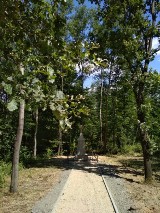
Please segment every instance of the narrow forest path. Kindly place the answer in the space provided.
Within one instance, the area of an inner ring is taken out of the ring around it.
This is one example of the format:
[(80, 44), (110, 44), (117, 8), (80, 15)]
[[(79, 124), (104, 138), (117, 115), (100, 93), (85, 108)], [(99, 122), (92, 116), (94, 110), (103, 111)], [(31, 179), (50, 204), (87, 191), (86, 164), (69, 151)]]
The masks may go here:
[(98, 171), (98, 169), (95, 163), (89, 164), (87, 164), (83, 162), (75, 162), (75, 165), (71, 172), (67, 181), (51, 213), (99, 213), (97, 212), (104, 213), (114, 213), (114, 210), (101, 176)]

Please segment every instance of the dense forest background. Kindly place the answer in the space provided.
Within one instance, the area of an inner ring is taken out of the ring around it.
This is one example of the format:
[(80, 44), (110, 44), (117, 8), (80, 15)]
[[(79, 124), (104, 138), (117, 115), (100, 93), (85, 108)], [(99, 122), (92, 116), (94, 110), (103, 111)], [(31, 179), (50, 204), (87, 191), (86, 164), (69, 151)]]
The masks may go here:
[[(90, 1), (94, 5), (89, 7), (82, 1), (77, 2), (75, 7), (75, 1), (15, 0), (2, 0), (0, 4), (0, 83), (0, 173), (0, 185), (3, 185), (4, 175), (4, 167), (12, 162), (12, 173), (14, 164), (18, 165), (19, 160), (24, 166), (40, 158), (49, 158), (55, 155), (75, 155), (78, 137), (80, 132), (80, 125), (82, 125), (86, 144), (86, 153), (109, 154), (123, 153), (128, 154), (140, 153), (144, 158), (145, 179), (151, 180), (151, 162), (152, 157), (160, 158), (160, 74), (148, 66), (153, 59), (160, 48), (152, 49), (153, 39), (159, 38), (159, 15), (160, 3), (156, 0), (144, 1), (140, 0), (106, 1)], [(84, 80), (91, 75), (95, 78), (90, 88), (84, 88)]]

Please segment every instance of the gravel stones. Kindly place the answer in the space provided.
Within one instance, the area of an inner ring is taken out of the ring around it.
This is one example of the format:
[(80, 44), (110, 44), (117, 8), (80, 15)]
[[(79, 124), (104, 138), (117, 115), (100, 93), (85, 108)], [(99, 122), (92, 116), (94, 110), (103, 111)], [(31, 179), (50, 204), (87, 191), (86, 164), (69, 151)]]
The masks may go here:
[(54, 206), (57, 200), (60, 195), (63, 188), (68, 178), (71, 171), (70, 169), (68, 170), (64, 170), (60, 179), (59, 183), (55, 186), (54, 187), (47, 195), (36, 203), (32, 210), (32, 213), (51, 213)]
[(113, 199), (113, 201), (116, 206), (118, 211), (117, 213), (126, 213), (131, 212), (138, 213), (138, 209), (136, 209), (133, 201), (131, 197), (131, 195), (127, 190), (125, 186), (126, 184), (126, 180), (121, 178), (121, 177), (116, 174), (116, 169), (110, 165), (99, 165), (100, 167), (101, 172), (103, 176), (104, 180), (107, 185), (111, 195)]

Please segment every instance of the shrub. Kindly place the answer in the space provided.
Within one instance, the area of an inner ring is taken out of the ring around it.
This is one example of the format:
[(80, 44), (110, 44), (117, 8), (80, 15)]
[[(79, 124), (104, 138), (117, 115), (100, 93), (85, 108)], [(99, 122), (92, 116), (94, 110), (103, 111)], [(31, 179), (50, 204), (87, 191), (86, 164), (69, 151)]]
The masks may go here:
[(136, 153), (141, 153), (142, 151), (141, 145), (137, 143), (138, 144), (128, 145), (124, 145), (121, 151), (123, 154), (127, 154), (134, 155)]
[(22, 162), (22, 163), (25, 167), (28, 163), (28, 161), (29, 163), (32, 158), (32, 153), (26, 146), (22, 146), (20, 152), (20, 162)]
[(43, 156), (45, 158), (49, 159), (53, 156), (53, 152), (52, 149), (48, 148), (47, 147), (46, 152)]
[(0, 188), (4, 187), (5, 183), (5, 177), (11, 173), (11, 163), (6, 163), (2, 161), (0, 161)]

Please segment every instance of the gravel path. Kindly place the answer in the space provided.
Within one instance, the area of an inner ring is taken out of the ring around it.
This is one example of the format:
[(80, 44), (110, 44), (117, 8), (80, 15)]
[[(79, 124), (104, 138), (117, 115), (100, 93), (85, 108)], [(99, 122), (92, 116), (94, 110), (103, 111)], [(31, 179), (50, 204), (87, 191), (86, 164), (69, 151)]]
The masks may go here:
[(32, 210), (32, 213), (51, 213), (57, 200), (60, 195), (63, 188), (70, 174), (71, 170), (64, 170), (60, 179), (59, 183), (52, 189), (51, 190), (47, 195), (36, 203)]
[(119, 177), (116, 173), (115, 168), (110, 165), (103, 166), (99, 165), (100, 169), (101, 167), (101, 172), (103, 176), (105, 182), (113, 199), (113, 201), (116, 206), (118, 213), (127, 213), (132, 212), (136, 213), (140, 212), (135, 208), (135, 204), (132, 199), (129, 193), (126, 189), (125, 184), (126, 186), (126, 180)]
[(100, 172), (96, 164), (87, 164), (83, 162), (74, 162), (73, 169), (64, 171), (59, 184), (54, 187), (47, 195), (47, 196), (42, 199), (36, 203), (32, 210), (32, 213), (90, 213), (115, 213), (111, 202), (102, 179)]
[(150, 186), (142, 184), (141, 185), (141, 181), (135, 182), (136, 179), (141, 180), (141, 176), (134, 178), (134, 172), (130, 174), (130, 169), (125, 169), (115, 161), (113, 159), (107, 158), (107, 161), (104, 160), (103, 155), (99, 160), (98, 165), (94, 164), (88, 164), (81, 162), (76, 162), (70, 161), (69, 166), (73, 169), (64, 170), (63, 174), (59, 182), (51, 191), (47, 196), (38, 202), (37, 202), (32, 211), (32, 213), (95, 213), (114, 213), (106, 188), (105, 190), (104, 182), (109, 190), (109, 193), (113, 199), (113, 203), (118, 211), (116, 213), (159, 213), (159, 201), (156, 193), (158, 189), (153, 186), (150, 189)]
[(108, 194), (106, 189), (104, 183), (105, 182), (108, 188), (114, 203), (116, 207), (117, 213), (126, 213), (131, 212), (138, 213), (134, 206), (134, 202), (132, 200), (130, 195), (125, 188), (125, 180), (116, 175), (115, 169), (110, 165), (98, 164), (98, 166), (95, 164), (87, 164), (83, 162), (74, 162), (73, 169), (64, 171), (59, 184), (50, 191), (47, 196), (38, 202), (36, 204), (32, 210), (32, 213), (94, 213), (114, 213), (114, 210)]
[(59, 199), (57, 201), (52, 213), (106, 213), (114, 213), (114, 211), (111, 202), (104, 185), (101, 175), (98, 174), (96, 165), (87, 165), (83, 163), (78, 163), (72, 170)]

